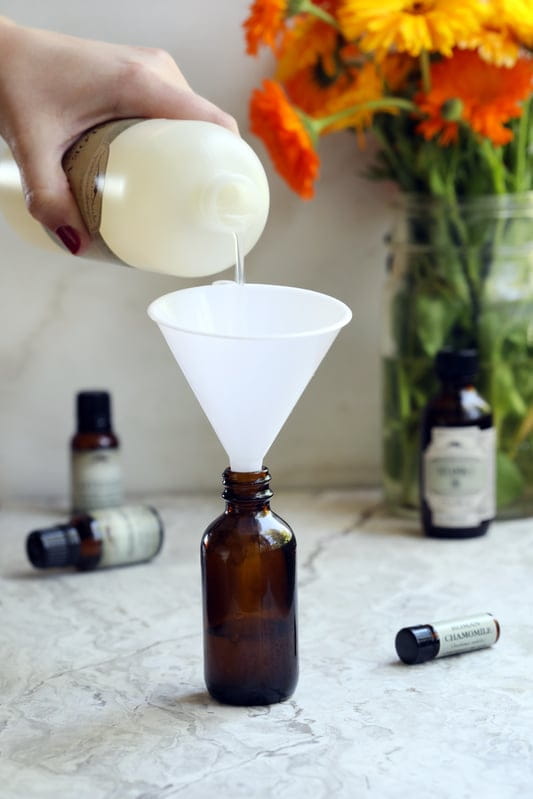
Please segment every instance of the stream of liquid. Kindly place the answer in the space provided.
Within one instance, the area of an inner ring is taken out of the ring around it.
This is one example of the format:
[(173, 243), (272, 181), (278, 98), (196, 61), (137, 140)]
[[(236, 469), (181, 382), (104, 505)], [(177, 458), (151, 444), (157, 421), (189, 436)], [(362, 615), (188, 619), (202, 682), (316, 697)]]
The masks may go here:
[(240, 246), (238, 235), (234, 232), (233, 234), (235, 250), (235, 282), (239, 285), (244, 285), (245, 281), (244, 270), (244, 260)]

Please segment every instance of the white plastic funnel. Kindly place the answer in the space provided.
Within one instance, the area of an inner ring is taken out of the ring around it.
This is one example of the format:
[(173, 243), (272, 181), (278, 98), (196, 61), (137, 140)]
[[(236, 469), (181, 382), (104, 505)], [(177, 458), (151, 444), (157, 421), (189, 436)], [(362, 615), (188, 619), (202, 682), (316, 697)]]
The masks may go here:
[(228, 281), (177, 291), (160, 297), (149, 306), (148, 314), (159, 326), (173, 354), (208, 418), (228, 456), (231, 470), (241, 472), (259, 471), (263, 466), (263, 458), (342, 327), (351, 320), (351, 310), (337, 299), (313, 291), (290, 287), (254, 284), (241, 285)]

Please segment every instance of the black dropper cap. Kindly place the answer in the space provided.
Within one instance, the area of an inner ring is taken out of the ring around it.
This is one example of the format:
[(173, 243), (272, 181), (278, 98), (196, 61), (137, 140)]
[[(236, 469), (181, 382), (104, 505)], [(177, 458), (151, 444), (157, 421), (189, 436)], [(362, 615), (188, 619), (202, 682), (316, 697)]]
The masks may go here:
[(60, 567), (77, 564), (80, 554), (80, 538), (77, 530), (70, 525), (65, 524), (31, 532), (28, 536), (26, 542), (26, 549), (29, 560), (37, 568), (47, 568)]
[(424, 662), (435, 657), (438, 653), (440, 645), (430, 625), (418, 625), (401, 629), (396, 635), (395, 644), (396, 651), (400, 659), (405, 663), (410, 665)]
[(77, 429), (78, 433), (86, 433), (97, 432), (110, 433), (112, 430), (111, 413), (111, 398), (109, 392), (105, 391), (82, 391), (77, 394)]
[(436, 372), (440, 379), (453, 382), (473, 380), (476, 376), (479, 368), (477, 351), (472, 348), (455, 350), (451, 348), (443, 348), (437, 354), (435, 364)]

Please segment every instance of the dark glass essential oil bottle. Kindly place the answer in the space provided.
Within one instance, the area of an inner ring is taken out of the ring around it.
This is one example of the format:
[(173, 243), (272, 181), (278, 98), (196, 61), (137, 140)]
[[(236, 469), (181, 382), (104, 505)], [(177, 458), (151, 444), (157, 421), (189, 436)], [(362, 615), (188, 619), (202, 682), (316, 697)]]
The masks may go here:
[(130, 565), (150, 560), (157, 555), (163, 545), (164, 529), (160, 516), (152, 506), (131, 505), (99, 510), (74, 516), (66, 524), (59, 524), (29, 533), (26, 542), (26, 549), (29, 560), (37, 568), (43, 569), (73, 566), (82, 572), (100, 568)]
[(453, 350), (446, 348), (437, 353), (435, 368), (441, 383), (440, 391), (429, 402), (425, 409), (421, 429), (420, 483), (422, 527), (426, 535), (441, 538), (468, 538), (485, 534), (495, 514), (495, 434), (491, 409), (473, 385), (478, 369), (477, 353), (474, 349)]
[(263, 705), (283, 701), (293, 694), (298, 677), (296, 583), (296, 541), (290, 526), (270, 509), (271, 490), (269, 486), (271, 477), (267, 469), (248, 473), (233, 472), (228, 467), (223, 474), (225, 512), (209, 525), (202, 538), (201, 553), (204, 624), (204, 661), (206, 685), (212, 697), (223, 703), (235, 705)]
[(96, 509), (118, 506), (122, 504), (122, 473), (120, 459), (120, 442), (112, 427), (111, 398), (108, 391), (82, 391), (77, 394), (76, 403), (77, 429), (71, 440), (71, 507), (73, 512), (78, 513)]

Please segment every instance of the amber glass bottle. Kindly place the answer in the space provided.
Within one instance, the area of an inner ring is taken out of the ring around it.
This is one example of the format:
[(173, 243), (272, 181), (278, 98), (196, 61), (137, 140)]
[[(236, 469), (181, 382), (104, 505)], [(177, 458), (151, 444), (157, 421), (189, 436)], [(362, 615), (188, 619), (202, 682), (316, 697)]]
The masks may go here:
[(74, 566), (82, 572), (98, 568), (129, 565), (152, 559), (162, 549), (164, 530), (160, 516), (152, 506), (133, 505), (100, 510), (75, 516), (66, 523), (31, 532), (27, 537), (26, 549), (29, 560), (35, 567), (43, 569)]
[(476, 350), (459, 350), (443, 349), (436, 356), (436, 371), (441, 381), (441, 389), (427, 405), (422, 421), (420, 475), (421, 511), (423, 529), (427, 536), (446, 538), (465, 538), (484, 535), (495, 513), (495, 434), (491, 412), (487, 403), (478, 393), (473, 383), (478, 369)]
[(76, 403), (77, 427), (75, 435), (71, 438), (71, 506), (73, 512), (78, 513), (90, 510), (118, 506), (122, 504), (122, 476), (120, 460), (120, 443), (112, 427), (111, 398), (107, 391), (84, 391), (78, 393)]
[(291, 527), (270, 509), (270, 475), (267, 469), (258, 472), (240, 473), (226, 469), (223, 476), (225, 512), (211, 523), (204, 534), (201, 547), (204, 624), (204, 651), (205, 681), (210, 694), (219, 702), (237, 705), (261, 705), (284, 701), (294, 692), (298, 676), (296, 601), (296, 542)]

